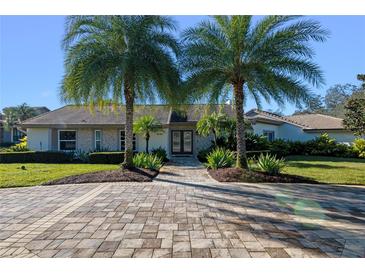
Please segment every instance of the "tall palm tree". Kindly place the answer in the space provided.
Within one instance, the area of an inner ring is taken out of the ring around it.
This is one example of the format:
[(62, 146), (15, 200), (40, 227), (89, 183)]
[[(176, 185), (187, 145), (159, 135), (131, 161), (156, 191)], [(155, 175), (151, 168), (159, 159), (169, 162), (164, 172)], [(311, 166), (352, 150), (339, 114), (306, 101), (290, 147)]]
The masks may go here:
[(150, 115), (146, 115), (141, 117), (134, 123), (133, 127), (133, 131), (137, 134), (142, 134), (146, 141), (146, 153), (149, 153), (149, 141), (151, 134), (152, 133), (156, 133), (158, 134), (163, 132), (162, 126), (159, 121), (152, 116)]
[(237, 166), (247, 168), (244, 126), (244, 103), (248, 96), (253, 97), (260, 108), (260, 95), (267, 101), (271, 99), (282, 105), (287, 101), (299, 104), (307, 99), (311, 93), (307, 83), (317, 86), (324, 82), (322, 73), (317, 65), (311, 61), (314, 53), (309, 44), (310, 40), (324, 42), (329, 33), (316, 22), (306, 19), (299, 20), (293, 16), (266, 16), (254, 25), (252, 16), (214, 16), (213, 20), (201, 22), (198, 26), (185, 30), (183, 34), (184, 52), (181, 61), (187, 73), (187, 89), (197, 98), (208, 96), (212, 102), (227, 95), (227, 90), (233, 93), (235, 106), (235, 116), (237, 124), (236, 134), (237, 142)]
[(157, 97), (162, 100), (171, 101), (177, 98), (175, 87), (179, 80), (179, 75), (175, 60), (179, 50), (179, 45), (172, 33), (175, 29), (175, 23), (172, 19), (162, 16), (69, 16), (66, 23), (66, 34), (63, 41), (63, 46), (66, 52), (65, 66), (66, 70), (61, 89), (61, 98), (66, 102), (85, 103), (92, 106), (95, 102), (102, 106), (105, 99), (111, 99), (114, 104), (125, 103), (125, 154), (124, 167), (133, 167), (133, 108), (135, 100), (150, 101)]

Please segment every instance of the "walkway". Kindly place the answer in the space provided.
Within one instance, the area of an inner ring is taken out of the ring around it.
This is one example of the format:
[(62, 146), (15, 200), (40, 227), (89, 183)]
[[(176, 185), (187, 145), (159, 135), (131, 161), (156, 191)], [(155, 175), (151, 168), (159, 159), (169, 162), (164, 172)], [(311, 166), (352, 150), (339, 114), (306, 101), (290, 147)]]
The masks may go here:
[(116, 183), (46, 186), (6, 189), (0, 189), (0, 257), (365, 257), (365, 188), (353, 187), (317, 185), (241, 184), (219, 184), (210, 179), (204, 169), (196, 162), (184, 163), (185, 159), (178, 159), (174, 163), (167, 165), (153, 183)]

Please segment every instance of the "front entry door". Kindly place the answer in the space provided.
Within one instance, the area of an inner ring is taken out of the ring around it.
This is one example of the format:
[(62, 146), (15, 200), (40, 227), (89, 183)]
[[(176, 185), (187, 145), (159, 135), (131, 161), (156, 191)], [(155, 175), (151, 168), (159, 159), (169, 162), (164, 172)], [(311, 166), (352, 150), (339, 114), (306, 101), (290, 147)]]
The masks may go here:
[(193, 150), (192, 148), (193, 142), (193, 131), (191, 130), (172, 130), (171, 133), (171, 150), (173, 154), (192, 154)]

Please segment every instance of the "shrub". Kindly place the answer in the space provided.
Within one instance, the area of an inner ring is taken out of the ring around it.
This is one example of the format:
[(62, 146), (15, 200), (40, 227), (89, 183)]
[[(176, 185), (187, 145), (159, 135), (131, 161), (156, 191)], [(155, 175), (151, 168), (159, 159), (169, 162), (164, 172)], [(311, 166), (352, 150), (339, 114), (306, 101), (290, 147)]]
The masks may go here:
[(231, 167), (234, 165), (235, 161), (235, 157), (234, 152), (224, 148), (216, 148), (207, 156), (207, 160), (206, 167), (213, 169), (223, 168), (227, 167)]
[(53, 151), (38, 151), (40, 152), (32, 151), (26, 151), (24, 152), (4, 152), (0, 153), (0, 163), (65, 163), (72, 162), (72, 157), (68, 154), (63, 152)]
[(207, 161), (207, 156), (213, 151), (214, 147), (215, 146), (211, 146), (211, 147), (204, 149), (200, 150), (197, 155), (198, 160), (203, 163), (206, 163)]
[(20, 143), (14, 145), (9, 148), (9, 151), (19, 152), (24, 151), (29, 151), (28, 147), (27, 146), (27, 136), (24, 137), (20, 139)]
[(320, 135), (320, 136), (313, 140), (308, 141), (305, 143), (306, 149), (306, 154), (311, 155), (329, 156), (342, 157), (353, 157), (354, 155), (350, 147), (344, 144), (338, 144), (334, 138), (330, 138), (328, 134), (326, 133), (325, 133)]
[(365, 139), (364, 139), (359, 138), (355, 140), (352, 146), (353, 151), (355, 152), (357, 156), (361, 158), (365, 158)]
[(246, 147), (247, 151), (259, 151), (266, 150), (270, 149), (270, 143), (265, 136), (255, 134), (248, 132), (246, 134)]
[(274, 155), (266, 154), (261, 154), (258, 159), (257, 164), (258, 167), (263, 171), (269, 174), (270, 175), (278, 175), (284, 166), (285, 166), (285, 162), (283, 158), (279, 159)]
[(164, 148), (160, 147), (159, 148), (153, 149), (151, 152), (152, 155), (156, 155), (157, 156), (161, 159), (162, 159), (163, 162), (167, 162), (168, 161), (167, 154), (166, 150)]
[(89, 162), (93, 164), (119, 164), (123, 162), (124, 160), (124, 152), (94, 152), (89, 154)]
[(14, 143), (8, 142), (2, 142), (4, 143), (0, 143), (0, 147), (3, 148), (8, 148), (14, 145)]
[(281, 157), (289, 155), (291, 151), (291, 147), (290, 142), (282, 139), (277, 139), (271, 142), (270, 143), (270, 153), (279, 157)]
[(289, 154), (292, 155), (305, 155), (306, 149), (306, 144), (305, 142), (297, 141), (289, 141)]
[(72, 160), (79, 161), (85, 163), (89, 162), (89, 153), (82, 150), (76, 150), (72, 152), (70, 152), (71, 156), (74, 159)]
[(144, 152), (140, 152), (142, 153), (137, 153), (133, 158), (133, 163), (135, 167), (143, 168), (153, 170), (158, 170), (162, 167), (163, 163), (163, 161), (160, 157), (156, 156), (158, 155), (148, 154)]

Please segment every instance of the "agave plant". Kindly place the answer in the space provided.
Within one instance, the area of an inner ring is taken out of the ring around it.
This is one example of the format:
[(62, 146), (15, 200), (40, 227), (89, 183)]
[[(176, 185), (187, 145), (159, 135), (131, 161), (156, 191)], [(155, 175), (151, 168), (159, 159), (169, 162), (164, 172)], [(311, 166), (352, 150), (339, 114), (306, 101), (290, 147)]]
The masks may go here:
[(206, 167), (213, 169), (223, 168), (227, 167), (231, 167), (234, 165), (235, 161), (235, 157), (234, 152), (224, 148), (216, 148), (207, 156), (207, 160)]
[(265, 154), (261, 154), (258, 159), (257, 164), (258, 167), (263, 171), (269, 174), (270, 175), (278, 175), (280, 172), (285, 166), (285, 160), (282, 158), (278, 159), (275, 155)]
[(157, 155), (149, 154), (143, 152), (136, 154), (133, 158), (133, 165), (136, 167), (148, 169), (153, 170), (158, 170), (162, 167), (163, 163), (163, 160), (159, 157)]

